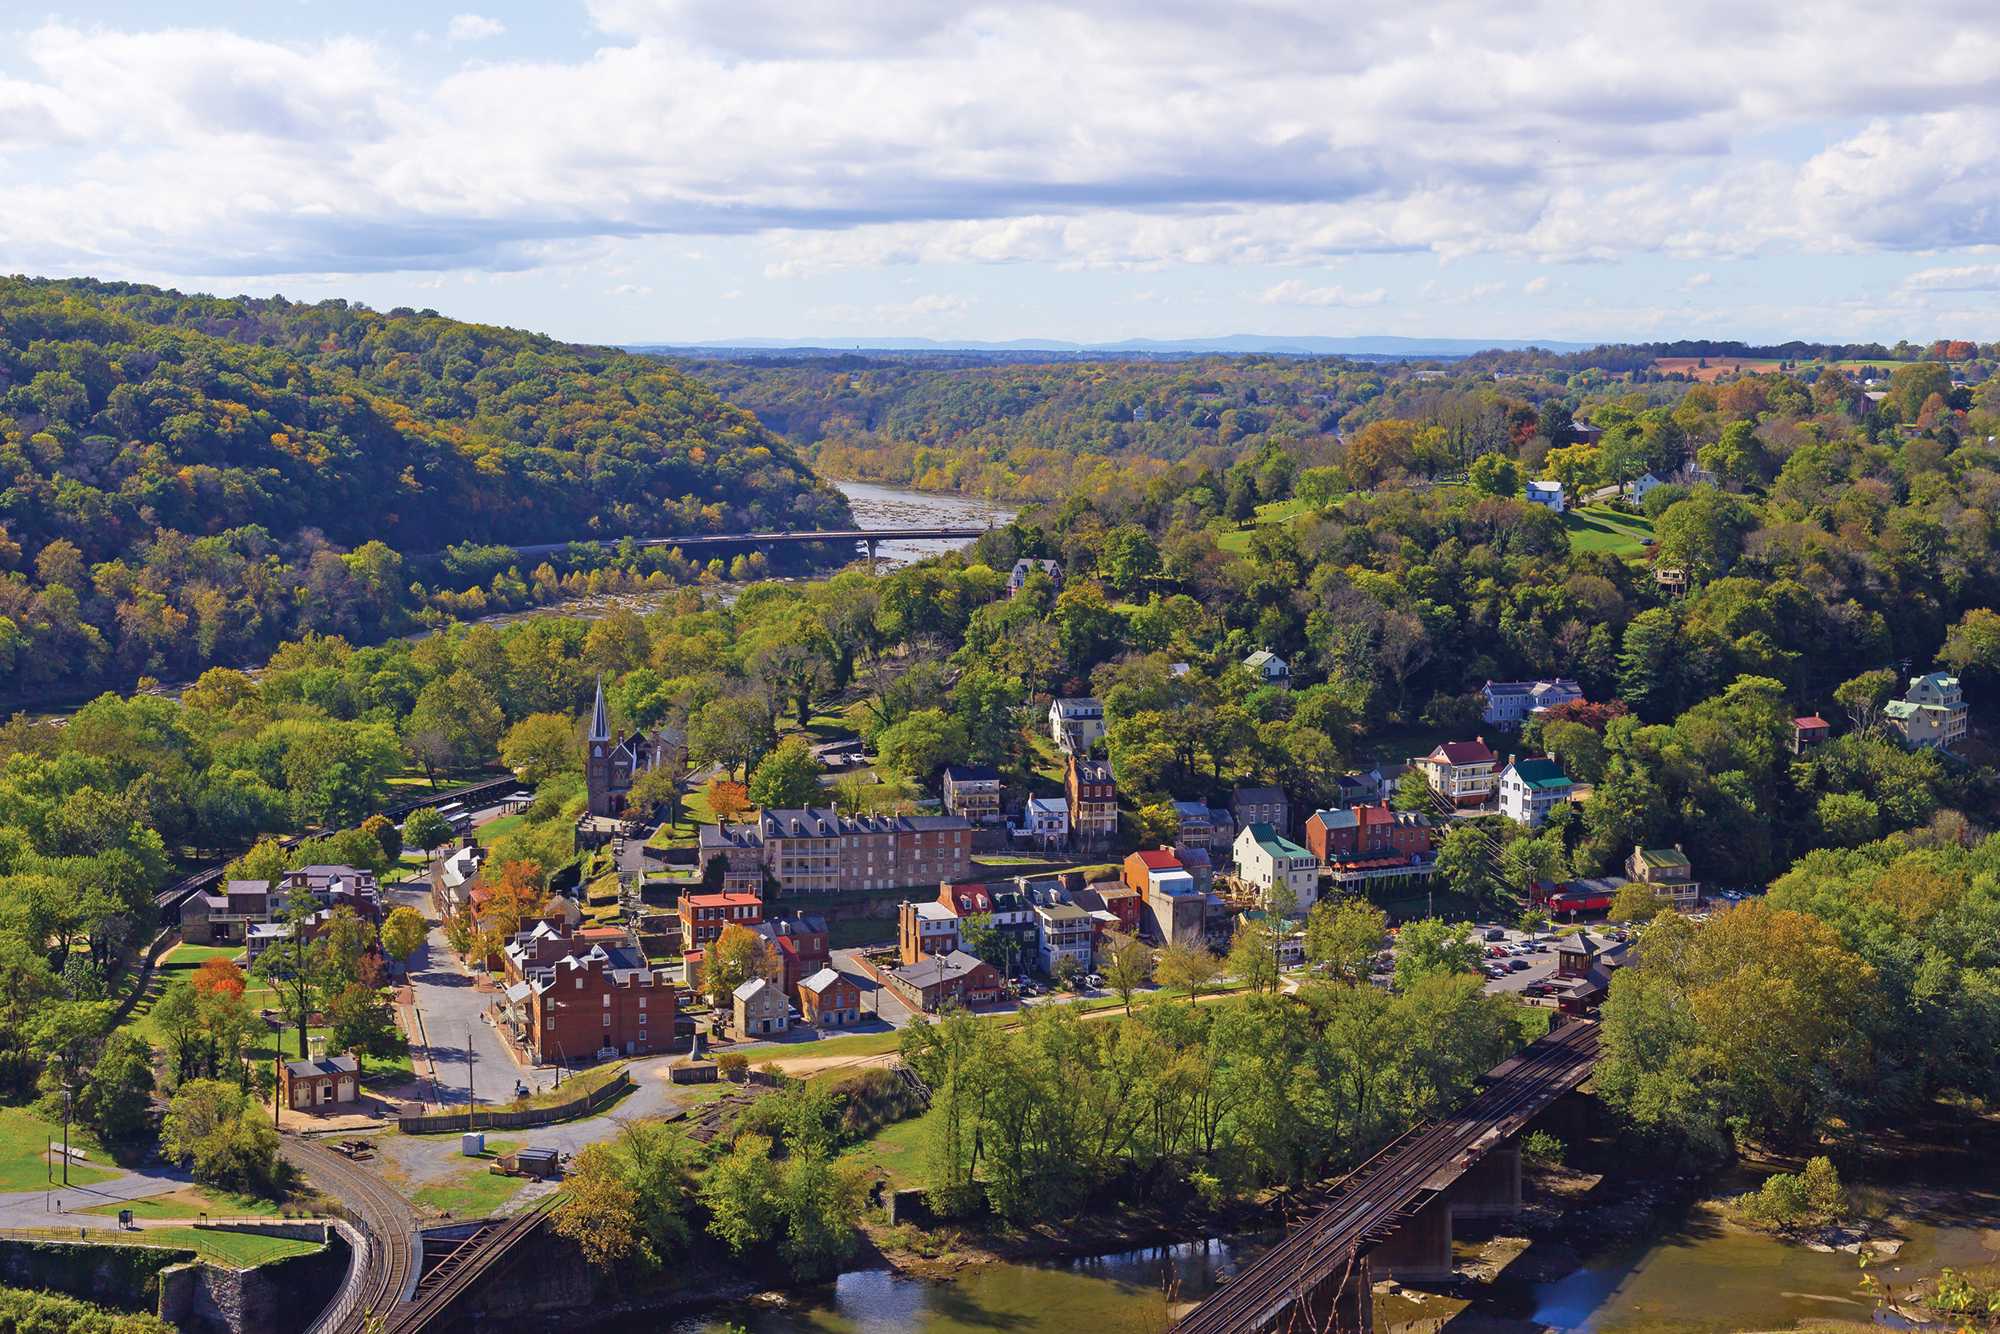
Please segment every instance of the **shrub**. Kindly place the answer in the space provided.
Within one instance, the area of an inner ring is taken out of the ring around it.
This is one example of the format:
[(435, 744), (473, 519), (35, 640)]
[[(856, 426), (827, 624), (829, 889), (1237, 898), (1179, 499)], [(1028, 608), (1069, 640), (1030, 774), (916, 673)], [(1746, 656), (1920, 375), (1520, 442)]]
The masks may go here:
[(169, 1334), (174, 1327), (152, 1315), (115, 1310), (65, 1295), (14, 1288), (0, 1288), (0, 1334)]
[(1847, 1211), (1846, 1193), (1830, 1160), (1822, 1155), (1810, 1159), (1802, 1173), (1776, 1173), (1766, 1179), (1758, 1190), (1737, 1197), (1734, 1204), (1748, 1222), (1782, 1231), (1791, 1231), (1811, 1226), (1823, 1226), (1840, 1219)]
[(749, 1056), (736, 1052), (725, 1052), (716, 1056), (716, 1064), (720, 1075), (733, 1082), (742, 1082), (746, 1076), (750, 1065)]
[(1538, 1130), (1530, 1133), (1522, 1143), (1522, 1153), (1527, 1160), (1540, 1166), (1558, 1166), (1564, 1161), (1565, 1149), (1564, 1141), (1545, 1131)]

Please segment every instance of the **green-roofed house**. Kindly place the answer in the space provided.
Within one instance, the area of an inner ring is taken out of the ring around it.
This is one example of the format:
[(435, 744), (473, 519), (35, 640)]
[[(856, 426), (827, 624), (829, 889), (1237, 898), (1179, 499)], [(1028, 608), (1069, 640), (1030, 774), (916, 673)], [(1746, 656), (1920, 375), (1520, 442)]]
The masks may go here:
[(1655, 897), (1668, 900), (1677, 908), (1692, 908), (1699, 903), (1699, 883), (1693, 878), (1691, 862), (1678, 844), (1665, 848), (1635, 847), (1626, 864), (1627, 875), (1632, 880), (1653, 886)]
[(1502, 773), (1498, 786), (1498, 802), (1501, 813), (1516, 822), (1532, 828), (1541, 826), (1556, 808), (1569, 802), (1574, 784), (1553, 759), (1541, 757), (1512, 761)]
[(1921, 749), (1949, 749), (1967, 736), (1969, 711), (1964, 701), (1959, 679), (1944, 672), (1933, 672), (1911, 679), (1905, 697), (1885, 704), (1883, 712), (1888, 725), (1898, 732), (1908, 746)]
[(1233, 847), (1238, 879), (1258, 890), (1266, 904), (1270, 903), (1274, 888), (1281, 884), (1290, 890), (1296, 905), (1294, 911), (1303, 913), (1316, 902), (1319, 871), (1319, 862), (1312, 852), (1279, 834), (1268, 823), (1249, 824), (1240, 831)]

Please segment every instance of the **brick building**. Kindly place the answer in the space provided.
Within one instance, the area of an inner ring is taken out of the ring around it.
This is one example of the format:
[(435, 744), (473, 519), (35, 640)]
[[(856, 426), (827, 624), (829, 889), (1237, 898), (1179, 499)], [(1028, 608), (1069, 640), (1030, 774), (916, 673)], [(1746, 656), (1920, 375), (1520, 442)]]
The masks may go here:
[(804, 1021), (816, 1027), (843, 1027), (859, 1023), (861, 1016), (860, 988), (855, 980), (829, 967), (825, 967), (799, 983), (799, 1005)]
[(1065, 769), (1065, 791), (1068, 802), (1072, 842), (1079, 848), (1101, 847), (1115, 839), (1118, 825), (1117, 807), (1118, 796), (1110, 765), (1105, 761), (1080, 758), (1072, 753), (1067, 758)]
[(829, 933), (825, 919), (814, 914), (796, 913), (765, 921), (754, 928), (771, 946), (783, 968), (781, 986), (788, 996), (797, 1001), (801, 982), (827, 966), (830, 960)]
[(831, 808), (766, 809), (755, 822), (702, 829), (699, 852), (703, 874), (716, 859), (723, 860), (726, 875), (747, 876), (754, 866), (788, 893), (826, 893), (897, 888), (963, 878), (971, 866), (971, 823), (962, 816), (846, 816)]
[(681, 732), (663, 728), (652, 733), (636, 732), (620, 739), (611, 734), (601, 678), (597, 684), (591, 727), (585, 743), (585, 772), (589, 815), (596, 817), (617, 817), (623, 813), (630, 790), (638, 777), (657, 768), (678, 776), (685, 767), (685, 743)]
[(718, 893), (683, 894), (679, 902), (683, 949), (691, 950), (705, 947), (719, 937), (724, 926), (732, 923), (753, 929), (763, 922), (763, 901), (755, 894), (725, 891)]
[(653, 969), (635, 946), (594, 944), (586, 953), (561, 958), (508, 989), (506, 998), (521, 1019), (521, 1036), (540, 1064), (586, 1062), (600, 1054), (648, 1055), (670, 1051), (674, 1039), (678, 996), (665, 971)]
[(1429, 875), (1434, 867), (1434, 834), (1427, 817), (1417, 812), (1396, 811), (1383, 801), (1375, 804), (1314, 812), (1305, 825), (1306, 846), (1329, 872), (1337, 885), (1353, 887), (1367, 882)]
[(928, 956), (952, 953), (960, 948), (960, 917), (944, 903), (933, 901), (905, 902), (899, 907), (898, 958), (902, 964), (914, 964)]

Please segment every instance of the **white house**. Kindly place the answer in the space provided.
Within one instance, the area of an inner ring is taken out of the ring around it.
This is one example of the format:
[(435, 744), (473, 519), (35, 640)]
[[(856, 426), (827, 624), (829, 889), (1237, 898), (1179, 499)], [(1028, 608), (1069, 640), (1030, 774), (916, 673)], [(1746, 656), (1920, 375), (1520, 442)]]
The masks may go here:
[(1530, 758), (1510, 762), (1501, 775), (1499, 783), (1499, 807), (1502, 814), (1519, 823), (1532, 828), (1542, 825), (1554, 809), (1570, 800), (1573, 783), (1554, 761), (1546, 758)]
[(1043, 971), (1053, 977), (1062, 959), (1068, 958), (1081, 970), (1088, 970), (1092, 962), (1095, 929), (1088, 912), (1069, 902), (1038, 903), (1034, 909), (1037, 932), (1037, 944)]
[(1289, 667), (1283, 659), (1267, 649), (1261, 649), (1250, 654), (1243, 660), (1243, 664), (1263, 684), (1285, 688), (1289, 688)]
[(739, 985), (732, 993), (735, 1027), (738, 1034), (746, 1036), (786, 1032), (788, 1027), (790, 1003), (782, 988), (762, 977), (754, 977)]
[(1026, 804), (1020, 828), (1022, 835), (1031, 840), (1036, 847), (1044, 849), (1060, 848), (1067, 845), (1069, 833), (1069, 817), (1067, 801), (1063, 796), (1030, 798)]
[(1630, 494), (1634, 500), (1641, 500), (1654, 489), (1667, 483), (1649, 470), (1633, 482), (1630, 487)]
[(1482, 717), (1488, 724), (1517, 725), (1538, 710), (1548, 709), (1585, 698), (1579, 684), (1574, 679), (1557, 678), (1530, 681), (1486, 682), (1481, 691), (1485, 701)]
[(1267, 903), (1275, 887), (1281, 884), (1290, 890), (1299, 913), (1310, 909), (1316, 899), (1319, 868), (1318, 860), (1309, 850), (1290, 841), (1264, 823), (1247, 825), (1239, 832), (1233, 849), (1239, 878), (1260, 891)]
[(1088, 697), (1057, 698), (1052, 702), (1049, 714), (1051, 737), (1065, 754), (1088, 755), (1106, 735), (1105, 713), (1101, 701)]
[(1562, 514), (1565, 509), (1564, 489), (1559, 481), (1536, 479), (1527, 481), (1525, 488), (1525, 498), (1528, 502), (1546, 507), (1556, 514)]

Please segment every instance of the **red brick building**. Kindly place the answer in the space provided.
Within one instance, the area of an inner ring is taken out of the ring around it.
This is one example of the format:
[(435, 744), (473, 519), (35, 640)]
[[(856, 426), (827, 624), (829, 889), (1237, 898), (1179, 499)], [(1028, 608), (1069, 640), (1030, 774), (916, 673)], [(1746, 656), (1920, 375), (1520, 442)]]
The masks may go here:
[(519, 1005), (524, 1023), (522, 1037), (539, 1063), (588, 1061), (604, 1050), (626, 1055), (649, 1055), (671, 1050), (677, 1014), (676, 989), (661, 970), (652, 969), (641, 954), (624, 947), (609, 949), (599, 943), (583, 954), (564, 958), (508, 989), (508, 1001)]
[(905, 964), (913, 964), (927, 957), (954, 952), (961, 946), (960, 918), (952, 909), (939, 901), (905, 902), (899, 907), (898, 942), (898, 959)]
[(916, 963), (900, 967), (886, 974), (886, 980), (902, 999), (928, 1013), (953, 1005), (969, 1008), (998, 1001), (1002, 992), (1002, 981), (998, 969), (959, 949), (950, 953), (929, 956)]
[(1336, 885), (1351, 889), (1373, 881), (1418, 878), (1429, 875), (1435, 867), (1433, 828), (1423, 813), (1394, 810), (1385, 802), (1316, 812), (1305, 822), (1306, 847), (1330, 873)]
[(1178, 856), (1170, 849), (1139, 850), (1128, 855), (1123, 864), (1123, 884), (1142, 896), (1150, 890), (1150, 873), (1185, 870)]
[(1073, 895), (1074, 902), (1088, 911), (1110, 913), (1116, 920), (1115, 930), (1122, 934), (1137, 935), (1141, 928), (1145, 894), (1121, 882), (1107, 881), (1087, 886)]
[(861, 1016), (859, 987), (855, 980), (827, 966), (802, 981), (799, 988), (799, 1001), (801, 1013), (806, 1022), (816, 1027), (843, 1027), (859, 1023)]
[(816, 915), (800, 913), (773, 919), (762, 923), (755, 928), (773, 948), (783, 968), (781, 984), (788, 997), (799, 1002), (801, 982), (826, 968), (830, 961), (829, 934), (826, 920)]
[(763, 922), (763, 901), (758, 895), (744, 892), (720, 892), (697, 894), (684, 894), (679, 901), (683, 948), (687, 950), (698, 949), (712, 943), (721, 933), (724, 926), (732, 923), (753, 929)]

